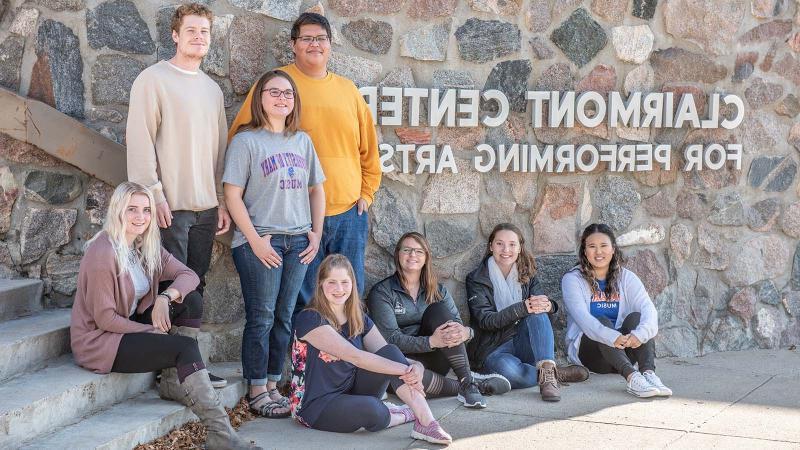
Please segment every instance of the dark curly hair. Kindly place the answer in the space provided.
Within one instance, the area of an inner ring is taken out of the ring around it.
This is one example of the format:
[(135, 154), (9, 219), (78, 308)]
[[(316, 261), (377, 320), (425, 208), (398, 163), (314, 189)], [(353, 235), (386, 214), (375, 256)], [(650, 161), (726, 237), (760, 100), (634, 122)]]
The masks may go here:
[(599, 288), (598, 284), (595, 280), (594, 273), (594, 268), (586, 256), (586, 241), (589, 236), (595, 233), (600, 233), (609, 237), (614, 251), (606, 278), (606, 284), (605, 293), (607, 297), (619, 294), (618, 282), (622, 273), (622, 266), (624, 263), (624, 257), (616, 242), (616, 239), (612, 229), (608, 225), (593, 223), (586, 227), (581, 236), (581, 241), (579, 250), (578, 261), (579, 269), (583, 277), (589, 284), (593, 295)]

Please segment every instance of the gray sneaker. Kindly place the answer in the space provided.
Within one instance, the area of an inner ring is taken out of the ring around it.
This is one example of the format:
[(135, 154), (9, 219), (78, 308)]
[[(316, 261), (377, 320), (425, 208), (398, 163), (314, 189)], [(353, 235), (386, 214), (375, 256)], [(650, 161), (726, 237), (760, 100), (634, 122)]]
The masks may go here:
[(486, 408), (487, 405), (478, 387), (477, 383), (472, 380), (464, 379), (466, 380), (461, 381), (457, 398), (466, 408)]
[(496, 395), (500, 395), (509, 392), (511, 388), (510, 382), (504, 376), (495, 373), (489, 374), (481, 374), (472, 372), (473, 379), (478, 386), (480, 393), (487, 396)]

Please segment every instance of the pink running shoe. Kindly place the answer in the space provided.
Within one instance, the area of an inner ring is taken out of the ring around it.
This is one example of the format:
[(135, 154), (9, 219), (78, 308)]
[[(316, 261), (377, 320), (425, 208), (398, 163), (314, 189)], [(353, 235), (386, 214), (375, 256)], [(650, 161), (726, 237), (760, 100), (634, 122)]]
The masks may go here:
[(393, 404), (389, 402), (384, 402), (388, 409), (391, 415), (401, 415), (405, 418), (401, 424), (409, 423), (416, 420), (416, 417), (411, 408), (404, 404), (399, 406)]
[(452, 443), (452, 438), (447, 432), (443, 430), (438, 421), (432, 421), (427, 427), (422, 425), (418, 420), (415, 420), (411, 434), (411, 438), (426, 441), (431, 443), (448, 445), (448, 444)]

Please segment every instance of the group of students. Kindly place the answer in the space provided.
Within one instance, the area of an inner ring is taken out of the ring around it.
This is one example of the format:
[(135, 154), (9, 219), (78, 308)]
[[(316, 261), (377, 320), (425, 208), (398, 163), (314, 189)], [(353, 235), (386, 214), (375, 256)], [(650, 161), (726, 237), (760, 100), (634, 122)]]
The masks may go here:
[[(570, 366), (556, 366), (553, 329), (549, 318), (560, 306), (543, 293), (533, 257), (526, 251), (522, 232), (510, 223), (496, 225), (487, 242), (486, 256), (466, 280), (470, 326), (462, 320), (450, 292), (437, 280), (429, 244), (422, 234), (410, 231), (401, 237), (394, 250), (395, 273), (374, 286), (363, 303), (367, 210), (380, 183), (376, 133), (368, 108), (351, 81), (327, 71), (331, 29), (323, 15), (303, 13), (290, 32), (296, 63), (263, 74), (253, 86), (228, 135), (219, 88), (198, 69), (209, 43), (212, 12), (198, 3), (178, 6), (172, 24), (177, 56), (146, 69), (133, 84), (128, 122), (128, 181), (119, 185), (112, 195), (103, 229), (88, 242), (81, 264), (71, 323), (72, 348), (77, 364), (100, 373), (161, 371), (158, 389), (161, 397), (186, 403), (208, 428), (207, 448), (242, 449), (252, 447), (235, 433), (213, 389), (227, 381), (208, 373), (196, 339), (203, 312), (203, 277), (208, 268), (214, 235), (226, 232), (233, 220), (232, 255), (241, 283), (246, 319), (242, 342), (242, 363), (250, 410), (269, 419), (292, 416), (307, 427), (334, 432), (374, 431), (413, 421), (412, 437), (446, 445), (453, 440), (432, 415), (425, 398), (456, 396), (467, 408), (486, 408), (486, 396), (538, 385), (544, 401), (559, 401), (561, 382), (583, 382), (593, 372), (623, 374), (629, 392), (640, 397), (672, 394), (655, 374), (653, 338), (658, 330), (656, 311), (640, 280), (624, 267), (612, 230), (597, 223), (583, 231), (577, 265), (562, 278)], [(288, 398), (278, 390), (286, 354), (291, 344), (292, 376)], [(405, 403), (399, 406), (381, 401), (388, 388)], [(301, 109), (300, 93), (309, 104)], [(204, 90), (212, 93), (196, 103)]]

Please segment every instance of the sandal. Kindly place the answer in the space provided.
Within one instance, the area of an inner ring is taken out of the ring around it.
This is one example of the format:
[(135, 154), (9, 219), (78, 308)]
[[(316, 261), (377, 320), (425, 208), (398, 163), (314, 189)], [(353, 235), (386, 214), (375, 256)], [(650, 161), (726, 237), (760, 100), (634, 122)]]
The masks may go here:
[[(248, 405), (251, 412), (262, 417), (273, 419), (286, 418), (290, 416), (291, 412), (288, 407), (279, 402), (272, 401), (267, 392), (264, 392), (251, 399), (247, 396)], [(278, 412), (279, 409), (286, 409), (286, 412)]]
[(277, 388), (273, 388), (268, 390), (267, 392), (270, 398), (273, 402), (279, 403), (283, 405), (288, 408), (290, 405), (288, 398), (281, 395)]

